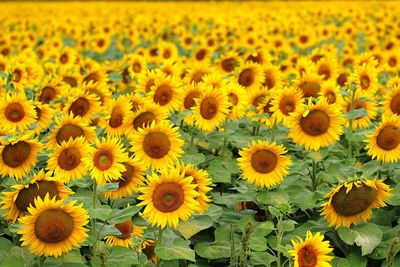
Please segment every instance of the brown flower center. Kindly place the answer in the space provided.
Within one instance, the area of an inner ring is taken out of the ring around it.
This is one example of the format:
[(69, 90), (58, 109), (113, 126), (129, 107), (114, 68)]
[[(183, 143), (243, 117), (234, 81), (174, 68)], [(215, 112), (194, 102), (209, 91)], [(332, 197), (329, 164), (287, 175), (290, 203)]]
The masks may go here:
[(330, 124), (330, 119), (329, 117), (324, 111), (320, 110), (313, 110), (308, 113), (306, 117), (302, 117), (300, 120), (300, 126), (305, 133), (312, 136), (318, 136), (323, 134), (327, 132), (329, 128)]
[(135, 117), (135, 118), (132, 123), (135, 130), (138, 130), (139, 128), (143, 128), (149, 125), (154, 121), (156, 120), (156, 116), (151, 112), (142, 112), (142, 113)]
[(29, 157), (31, 153), (31, 146), (27, 143), (23, 141), (20, 141), (14, 144), (9, 144), (5, 146), (3, 151), (2, 152), (2, 157), (4, 164), (5, 164), (10, 167), (15, 168), (20, 166), (26, 162), (26, 161)]
[(390, 104), (391, 111), (397, 115), (400, 115), (400, 94), (398, 94), (394, 96), (391, 101)]
[(278, 159), (276, 155), (272, 152), (268, 150), (259, 150), (252, 154), (251, 159), (251, 164), (254, 170), (260, 173), (264, 174), (269, 173), (275, 169), (278, 163)]
[(95, 167), (101, 171), (105, 171), (112, 167), (114, 161), (114, 157), (111, 151), (104, 149), (100, 149), (95, 153), (93, 161)]
[(133, 176), (134, 176), (135, 171), (133, 166), (132, 166), (127, 163), (122, 163), (124, 166), (126, 170), (120, 174), (122, 175), (118, 181), (119, 185), (119, 188), (125, 187), (131, 181)]
[(371, 81), (368, 75), (362, 75), (360, 78), (360, 84), (362, 89), (365, 90), (369, 89)]
[(86, 115), (90, 108), (90, 104), (88, 100), (87, 99), (83, 97), (80, 97), (72, 103), (68, 111), (70, 113), (72, 112), (74, 116), (74, 117), (79, 116), (81, 116), (82, 117)]
[(87, 82), (93, 81), (95, 84), (95, 82), (99, 82), (100, 80), (100, 76), (97, 72), (93, 72), (89, 74), (83, 79), (84, 84), (85, 83), (89, 83)]
[(31, 184), (29, 184), (29, 186), (22, 189), (19, 193), (15, 201), (17, 208), (21, 211), (27, 212), (30, 205), (34, 206), (34, 199), (38, 197), (39, 197), (43, 199), (48, 193), (50, 198), (52, 198), (58, 195), (58, 191), (57, 187), (56, 182), (52, 181), (42, 181), (44, 180)]
[(379, 133), (376, 139), (376, 142), (379, 147), (385, 150), (392, 150), (396, 148), (400, 143), (400, 129), (396, 127), (392, 126), (385, 126), (387, 127), (382, 128)]
[(69, 59), (67, 54), (65, 53), (63, 53), (60, 57), (59, 59), (62, 64), (66, 64), (68, 62), (68, 58)]
[(317, 257), (316, 253), (313, 248), (309, 246), (306, 246), (301, 249), (300, 249), (298, 253), (298, 257), (299, 267), (315, 267), (317, 263)]
[(128, 220), (122, 223), (116, 224), (115, 225), (116, 228), (120, 231), (122, 240), (123, 239), (127, 239), (130, 238), (133, 231), (133, 225), (131, 220), (129, 218)]
[(318, 82), (312, 81), (305, 81), (299, 85), (299, 88), (303, 91), (304, 95), (304, 97), (317, 97), (320, 90), (320, 85)]
[(38, 122), (40, 120), (42, 113), (41, 109), (39, 107), (35, 107), (35, 111), (37, 115), (37, 117), (36, 115)]
[(162, 106), (163, 106), (169, 103), (171, 100), (173, 96), (174, 92), (171, 87), (170, 85), (165, 84), (160, 86), (156, 89), (156, 91), (154, 95), (154, 102)]
[(74, 88), (78, 86), (78, 83), (75, 77), (71, 76), (64, 76), (63, 79), (63, 81), (69, 85)]
[(62, 241), (68, 238), (72, 234), (74, 226), (74, 222), (72, 217), (67, 213), (62, 210), (46, 210), (40, 214), (36, 220), (34, 227), (34, 231), (37, 238), (41, 241), (47, 243), (57, 243)]
[(254, 83), (255, 79), (253, 70), (251, 68), (247, 68), (247, 69), (242, 70), (240, 74), (239, 73), (238, 82), (239, 84), (245, 87), (249, 87), (250, 86)]
[(347, 81), (348, 74), (347, 73), (343, 73), (339, 75), (336, 81), (337, 81), (337, 84), (342, 87), (345, 87), (345, 85)]
[(7, 119), (8, 120), (12, 122), (18, 122), (22, 120), (25, 116), (25, 112), (23, 107), (21, 104), (17, 103), (9, 103), (5, 109), (5, 115)]
[(205, 49), (200, 49), (200, 50), (196, 52), (195, 58), (199, 61), (201, 61), (205, 58), (207, 54), (207, 50)]
[(117, 106), (112, 109), (111, 116), (109, 120), (109, 126), (113, 128), (117, 128), (121, 126), (123, 123), (123, 118), (124, 114), (122, 108)]
[(69, 138), (75, 139), (75, 138), (80, 136), (84, 136), (84, 132), (82, 128), (80, 126), (72, 124), (66, 124), (62, 126), (58, 132), (56, 138), (57, 142), (59, 145), (64, 141), (68, 141)]
[(328, 80), (331, 76), (331, 71), (329, 66), (327, 65), (321, 65), (318, 70), (318, 74), (323, 76), (323, 80)]
[(195, 106), (195, 98), (198, 98), (200, 95), (200, 91), (196, 91), (198, 90), (190, 92), (185, 98), (184, 101), (184, 105), (185, 109), (189, 109), (194, 106)]
[(142, 68), (140, 63), (138, 62), (136, 62), (132, 64), (132, 68), (135, 73), (140, 73), (140, 72)]
[(156, 209), (162, 212), (173, 212), (181, 207), (184, 202), (184, 197), (185, 195), (182, 187), (178, 184), (174, 182), (163, 183), (158, 185), (155, 189), (152, 196), (153, 204)]
[(332, 198), (332, 203), (333, 207), (338, 214), (344, 216), (351, 216), (359, 214), (368, 209), (375, 199), (376, 194), (376, 190), (374, 188), (364, 185), (360, 187), (353, 186), (351, 190), (346, 194), (346, 187), (343, 186)]
[(152, 89), (150, 88), (155, 85), (155, 83), (153, 79), (150, 79), (146, 82), (145, 87), (145, 91), (148, 92)]
[(13, 81), (17, 83), (20, 81), (21, 81), (23, 75), (22, 70), (18, 69), (15, 69), (12, 74)]
[(289, 113), (294, 112), (296, 108), (295, 101), (293, 101), (292, 97), (288, 96), (286, 96), (282, 98), (279, 104), (279, 108), (281, 112), (285, 115), (289, 115)]
[(159, 132), (149, 132), (145, 137), (143, 141), (143, 148), (146, 154), (152, 158), (160, 159), (169, 153), (171, 146), (170, 141), (168, 137), (165, 133)]
[(41, 91), (41, 93), (39, 97), (39, 101), (43, 103), (47, 104), (51, 101), (55, 99), (56, 95), (56, 91), (53, 87), (45, 86)]
[(263, 86), (268, 88), (269, 89), (273, 88), (275, 85), (276, 84), (275, 77), (272, 71), (266, 71), (265, 74), (265, 80), (263, 84)]
[(193, 73), (191, 81), (192, 82), (198, 83), (203, 81), (203, 77), (207, 74), (201, 71), (197, 71)]
[(233, 58), (229, 58), (222, 60), (221, 65), (222, 69), (227, 72), (232, 72), (234, 70), (235, 66), (235, 59)]
[(227, 96), (229, 97), (229, 101), (235, 106), (238, 104), (239, 100), (238, 96), (236, 94), (232, 93), (231, 93)]
[(103, 104), (104, 100), (104, 97), (100, 91), (94, 88), (89, 89), (87, 91), (88, 93), (97, 97), (101, 104)]
[(336, 96), (335, 92), (331, 91), (327, 91), (325, 94), (325, 96), (327, 99), (328, 104), (334, 104), (336, 101)]
[(203, 118), (207, 120), (210, 120), (215, 117), (218, 112), (218, 104), (215, 98), (211, 97), (207, 97), (201, 102), (200, 107), (200, 113)]
[(74, 169), (78, 166), (79, 166), (81, 159), (81, 154), (79, 150), (75, 147), (71, 147), (64, 149), (60, 154), (58, 158), (58, 165), (63, 169), (69, 171)]

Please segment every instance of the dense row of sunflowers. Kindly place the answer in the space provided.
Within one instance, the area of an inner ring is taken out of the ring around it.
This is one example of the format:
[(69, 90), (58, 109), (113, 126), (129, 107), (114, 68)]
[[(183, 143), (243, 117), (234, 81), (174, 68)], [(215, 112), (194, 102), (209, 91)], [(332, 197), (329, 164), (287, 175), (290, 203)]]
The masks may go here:
[[(108, 4), (92, 8), (91, 4), (26, 4), (2, 4), (0, 43), (0, 153), (1, 199), (3, 242), (27, 248), (40, 265), (75, 250), (84, 257), (84, 263), (106, 265), (116, 246), (126, 247), (128, 254), (139, 255), (124, 264), (142, 264), (146, 261), (174, 266), (181, 260), (197, 261), (201, 266), (218, 262), (232, 266), (263, 265), (330, 266), (349, 256), (357, 266), (366, 266), (367, 258), (383, 239), (380, 228), (385, 226), (386, 255), (368, 257), (368, 267), (383, 261), (393, 265), (398, 243), (398, 199), (391, 191), (397, 194), (400, 156), (400, 24), (395, 4), (348, 4), (300, 4), (303, 8), (294, 10), (290, 4), (232, 3), (175, 4)], [(374, 244), (363, 242), (377, 228), (381, 232)], [(215, 238), (201, 238), (211, 228), (215, 228)], [(219, 252), (209, 255), (216, 244), (220, 246)], [(373, 210), (384, 206), (377, 215), (373, 218)], [(216, 240), (227, 231), (225, 239)], [(210, 246), (202, 249), (201, 242)]]

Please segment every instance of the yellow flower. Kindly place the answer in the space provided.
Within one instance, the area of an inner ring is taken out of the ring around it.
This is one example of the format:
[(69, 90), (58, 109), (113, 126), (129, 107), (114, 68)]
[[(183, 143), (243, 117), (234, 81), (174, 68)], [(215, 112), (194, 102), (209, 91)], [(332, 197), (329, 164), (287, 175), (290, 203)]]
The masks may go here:
[(36, 121), (36, 113), (35, 108), (32, 101), (26, 99), (25, 94), (7, 94), (4, 99), (0, 102), (0, 116), (1, 124), (0, 128), (8, 131), (13, 132), (17, 130), (23, 133), (26, 129)]

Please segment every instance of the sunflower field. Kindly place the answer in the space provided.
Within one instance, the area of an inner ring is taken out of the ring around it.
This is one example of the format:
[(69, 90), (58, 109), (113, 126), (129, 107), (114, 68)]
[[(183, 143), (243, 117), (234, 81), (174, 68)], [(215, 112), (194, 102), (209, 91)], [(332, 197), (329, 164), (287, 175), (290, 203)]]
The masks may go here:
[(249, 266), (298, 267), (400, 267), (400, 4), (396, 2), (333, 1), (313, 2), (178, 2), (0, 2), (0, 266), (119, 266), (203, 267), (208, 266), (245, 267)]

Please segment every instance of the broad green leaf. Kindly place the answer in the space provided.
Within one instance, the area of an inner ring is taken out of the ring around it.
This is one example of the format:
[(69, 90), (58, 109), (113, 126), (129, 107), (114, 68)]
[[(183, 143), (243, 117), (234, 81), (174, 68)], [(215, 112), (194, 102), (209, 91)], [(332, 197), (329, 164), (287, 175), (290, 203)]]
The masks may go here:
[(225, 168), (221, 162), (220, 158), (217, 158), (212, 160), (207, 168), (210, 177), (214, 183), (231, 183), (231, 173)]
[(115, 212), (111, 213), (110, 218), (108, 221), (111, 223), (109, 224), (114, 224), (121, 223), (129, 219), (139, 212), (141, 209), (141, 207), (135, 206), (131, 206), (121, 210), (119, 210)]
[(198, 255), (204, 258), (214, 260), (212, 259), (216, 259), (229, 258), (231, 255), (231, 242), (225, 241), (217, 241), (215, 242), (200, 242), (195, 245), (195, 250)]
[(359, 253), (355, 252), (354, 252), (347, 256), (347, 260), (350, 266), (365, 267), (367, 266), (367, 259), (366, 257), (362, 257)]
[(392, 188), (391, 193), (392, 194), (386, 201), (387, 203), (391, 205), (396, 206), (400, 205), (400, 183)]
[(252, 250), (261, 252), (267, 250), (267, 240), (265, 237), (261, 236), (251, 235), (248, 242), (249, 242), (249, 246)]
[(339, 267), (352, 267), (347, 260), (348, 259), (343, 258), (335, 257), (332, 260), (332, 266)]
[(108, 192), (117, 190), (119, 187), (119, 183), (108, 183), (102, 186), (99, 186), (98, 189), (100, 192)]
[(181, 157), (181, 161), (186, 164), (198, 165), (205, 161), (206, 159), (205, 155), (200, 153), (186, 153)]
[(269, 266), (271, 266), (272, 262), (276, 261), (276, 257), (271, 254), (267, 252), (250, 252), (250, 263), (254, 265)]
[(206, 215), (201, 215), (203, 216), (197, 216), (193, 217), (188, 221), (184, 221), (180, 222), (177, 229), (182, 235), (185, 239), (188, 239), (199, 232), (212, 226), (213, 225), (212, 218)]
[(19, 267), (26, 266), (25, 263), (24, 258), (22, 256), (18, 255), (11, 255), (7, 257), (1, 264), (2, 267)]
[(220, 207), (216, 205), (212, 204), (210, 204), (205, 214), (206, 215), (212, 218), (213, 222), (217, 221), (223, 214), (223, 209)]
[(377, 225), (370, 223), (358, 226), (354, 226), (353, 228), (347, 228), (341, 227), (338, 232), (341, 239), (347, 244), (351, 245), (355, 243), (361, 247), (362, 256), (369, 254), (374, 250), (382, 240), (383, 234), (381, 230)]
[(257, 200), (263, 204), (268, 205), (278, 206), (284, 203), (288, 203), (289, 199), (289, 197), (288, 193), (284, 190), (277, 190), (275, 191), (262, 191), (257, 194)]
[(107, 259), (107, 266), (114, 267), (130, 266), (134, 264), (138, 264), (138, 255), (128, 248), (119, 246), (115, 246), (113, 247), (112, 247), (110, 255)]
[(113, 211), (110, 206), (106, 205), (102, 205), (94, 209), (90, 210), (90, 217), (93, 218), (95, 218), (104, 221), (108, 219)]
[(7, 256), (9, 251), (13, 246), (13, 243), (9, 240), (5, 238), (1, 237), (0, 238), (0, 262), (4, 260)]
[(160, 259), (167, 260), (184, 259), (195, 262), (195, 252), (189, 247), (188, 242), (178, 237), (171, 243), (163, 244), (159, 246), (156, 246), (155, 251), (156, 254)]
[(268, 221), (267, 222), (263, 222), (258, 224), (257, 225), (254, 229), (252, 233), (252, 235), (255, 234), (253, 235), (264, 236), (262, 237), (266, 236), (273, 231), (274, 227), (273, 223)]

